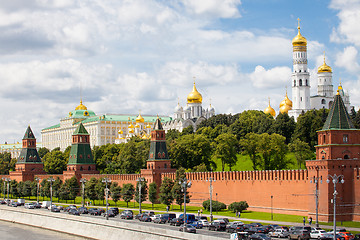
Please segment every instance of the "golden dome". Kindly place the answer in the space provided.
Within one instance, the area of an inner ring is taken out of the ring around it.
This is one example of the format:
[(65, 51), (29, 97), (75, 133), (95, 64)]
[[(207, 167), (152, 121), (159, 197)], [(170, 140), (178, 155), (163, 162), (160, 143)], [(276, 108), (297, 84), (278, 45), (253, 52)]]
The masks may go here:
[(146, 128), (151, 128), (150, 124), (148, 123), (146, 126)]
[(130, 123), (128, 127), (128, 128), (133, 129), (135, 127)]
[(144, 118), (142, 117), (140, 113), (139, 114), (137, 118), (136, 117), (136, 122), (139, 123), (143, 123), (144, 122)]
[(123, 134), (123, 131), (120, 129), (118, 132), (118, 134)]
[(292, 109), (291, 107), (287, 105), (282, 105), (284, 106), (281, 106), (279, 111), (281, 112), (279, 113), (288, 113), (288, 111)]
[(287, 93), (286, 91), (286, 95), (284, 99), (280, 104), (280, 108), (286, 105), (286, 106), (290, 107), (291, 110), (292, 106), (292, 101), (288, 98)]
[(87, 110), (87, 107), (82, 104), (82, 99), (80, 102), (80, 106), (79, 104), (75, 109), (76, 110)]
[(323, 65), (318, 68), (318, 73), (325, 72), (330, 72), (331, 74), (332, 70), (331, 67), (326, 64), (325, 59), (325, 53), (324, 56), (324, 61)]
[[(306, 38), (301, 35), (300, 30), (300, 22), (298, 22), (298, 32), (297, 36), (294, 37), (292, 41), (292, 45), (295, 46), (305, 46), (307, 45), (307, 41)], [(300, 21), (300, 19), (297, 20)]]
[(276, 113), (274, 109), (270, 106), (270, 98), (269, 100), (269, 105), (268, 106), (264, 111), (265, 114), (271, 114), (274, 118), (276, 114)]
[(129, 131), (129, 133), (134, 133), (134, 130), (131, 128)]
[(195, 80), (194, 82), (193, 89), (191, 93), (187, 96), (187, 103), (202, 103), (202, 96), (197, 90), (195, 84)]
[(140, 128), (140, 126), (141, 125), (137, 124), (136, 123), (135, 128)]

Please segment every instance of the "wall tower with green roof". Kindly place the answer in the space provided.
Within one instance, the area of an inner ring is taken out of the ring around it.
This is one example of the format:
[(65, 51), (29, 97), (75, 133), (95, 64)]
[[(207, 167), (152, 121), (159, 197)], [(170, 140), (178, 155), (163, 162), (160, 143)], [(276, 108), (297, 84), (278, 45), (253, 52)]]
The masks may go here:
[(22, 140), (22, 148), (15, 167), (15, 171), (11, 172), (10, 173), (11, 178), (20, 181), (28, 181), (26, 180), (34, 181), (34, 175), (45, 174), (43, 168), (43, 164), (41, 160), (37, 151), (36, 144), (36, 139), (34, 135), (30, 126), (28, 126)]
[(141, 175), (146, 179), (148, 183), (156, 182), (159, 189), (161, 182), (161, 173), (171, 173), (177, 170), (171, 168), (171, 162), (168, 155), (167, 148), (166, 144), (165, 131), (162, 126), (160, 118), (158, 117), (155, 122), (153, 130), (151, 132), (151, 141), (150, 145), (149, 158), (147, 161), (147, 168), (141, 170)]
[[(333, 205), (331, 201), (333, 197), (334, 189), (331, 176), (337, 175), (338, 176), (343, 175), (344, 184), (337, 184), (337, 221), (352, 221), (355, 208), (354, 201), (356, 192), (354, 170), (360, 166), (360, 130), (356, 129), (352, 123), (342, 98), (338, 91), (334, 98), (334, 101), (330, 109), (329, 114), (322, 129), (318, 131), (318, 144), (316, 147), (316, 160), (310, 160), (306, 162), (308, 173), (309, 185), (309, 192), (314, 192), (317, 187), (319, 194), (319, 206), (320, 221), (333, 221)], [(314, 200), (314, 195), (309, 196), (309, 203), (314, 203), (310, 205), (310, 212), (314, 219), (316, 206)], [(329, 184), (325, 181), (328, 179), (331, 180)]]
[(82, 123), (80, 122), (77, 127), (72, 136), (72, 142), (67, 169), (64, 173), (64, 179), (68, 179), (75, 175), (79, 180), (82, 174), (94, 174), (98, 173), (93, 157), (91, 150), (90, 143), (90, 136)]

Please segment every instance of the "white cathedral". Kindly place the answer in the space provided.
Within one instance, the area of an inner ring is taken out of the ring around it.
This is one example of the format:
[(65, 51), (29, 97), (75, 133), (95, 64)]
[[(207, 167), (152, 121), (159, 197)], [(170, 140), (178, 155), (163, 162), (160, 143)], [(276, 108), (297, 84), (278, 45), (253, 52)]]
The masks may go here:
[(193, 89), (192, 90), (187, 97), (187, 103), (186, 107), (182, 107), (179, 102), (175, 108), (174, 115), (174, 119), (164, 123), (163, 127), (166, 132), (171, 129), (175, 129), (181, 132), (185, 128), (191, 126), (193, 127), (194, 131), (196, 131), (198, 125), (203, 121), (215, 115), (215, 110), (211, 103), (207, 109), (202, 108), (202, 95), (197, 91), (196, 86), (194, 81)]
[[(298, 27), (298, 34), (292, 39), (293, 51), (293, 60), (292, 87), (292, 101), (288, 98), (287, 93), (284, 100), (280, 104), (280, 113), (287, 113), (296, 120), (299, 116), (302, 113), (312, 109), (322, 109), (324, 108), (329, 109), (333, 103), (334, 91), (332, 81), (332, 68), (326, 64), (324, 55), (324, 63), (318, 68), (317, 77), (317, 95), (313, 96), (310, 96), (310, 76), (307, 63), (307, 39), (300, 34), (300, 24)], [(348, 93), (345, 93), (340, 83), (338, 89), (348, 111), (350, 111), (350, 101)], [(275, 110), (271, 107), (269, 101), (269, 106), (263, 111), (274, 116), (276, 115)]]

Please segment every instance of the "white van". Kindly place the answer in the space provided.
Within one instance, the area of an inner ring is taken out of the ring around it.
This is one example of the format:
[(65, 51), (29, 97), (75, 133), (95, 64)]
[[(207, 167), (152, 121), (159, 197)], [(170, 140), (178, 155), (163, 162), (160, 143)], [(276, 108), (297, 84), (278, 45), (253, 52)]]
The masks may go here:
[(49, 201), (43, 201), (42, 204), (42, 208), (46, 208), (46, 210), (49, 206), (50, 207), (51, 202)]
[(18, 199), (17, 201), (20, 205), (24, 205), (25, 203), (25, 199)]

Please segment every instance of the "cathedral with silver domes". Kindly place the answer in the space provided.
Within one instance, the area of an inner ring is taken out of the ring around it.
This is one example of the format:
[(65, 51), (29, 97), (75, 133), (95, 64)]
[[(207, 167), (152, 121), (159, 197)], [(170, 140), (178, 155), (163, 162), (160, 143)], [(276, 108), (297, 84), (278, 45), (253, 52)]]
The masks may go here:
[[(317, 94), (313, 96), (310, 96), (310, 75), (307, 63), (307, 39), (300, 34), (300, 23), (298, 26), (298, 34), (292, 39), (293, 51), (293, 71), (291, 79), (292, 89), (292, 102), (288, 97), (287, 92), (284, 100), (280, 104), (279, 113), (287, 113), (290, 117), (294, 117), (295, 120), (303, 113), (312, 109), (329, 109), (333, 103), (334, 95), (334, 91), (332, 81), (332, 68), (326, 64), (324, 54), (324, 63), (318, 68), (317, 75)], [(349, 94), (344, 92), (344, 91), (340, 83), (337, 89), (343, 100), (348, 112), (350, 111), (350, 103)], [(263, 111), (275, 117), (277, 112), (270, 106), (270, 99), (269, 101), (269, 106)]]
[(166, 132), (171, 129), (179, 130), (181, 133), (184, 128), (191, 126), (193, 127), (194, 131), (196, 131), (198, 125), (203, 121), (215, 115), (215, 111), (214, 107), (210, 104), (208, 108), (204, 109), (202, 106), (202, 95), (198, 91), (196, 87), (195, 80), (194, 82), (192, 91), (188, 94), (187, 99), (187, 103), (186, 107), (182, 107), (179, 102), (175, 108), (174, 115), (173, 119), (163, 124), (163, 128)]

